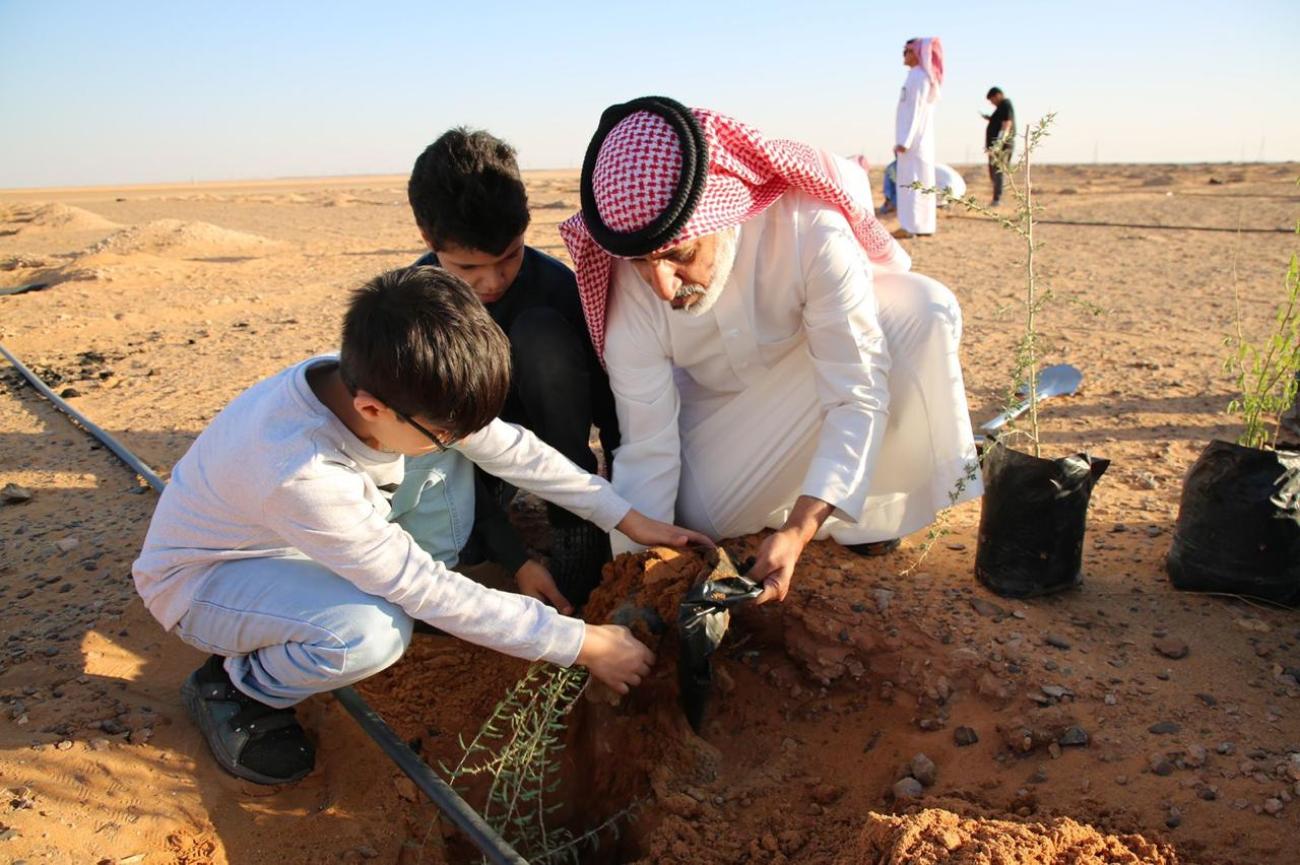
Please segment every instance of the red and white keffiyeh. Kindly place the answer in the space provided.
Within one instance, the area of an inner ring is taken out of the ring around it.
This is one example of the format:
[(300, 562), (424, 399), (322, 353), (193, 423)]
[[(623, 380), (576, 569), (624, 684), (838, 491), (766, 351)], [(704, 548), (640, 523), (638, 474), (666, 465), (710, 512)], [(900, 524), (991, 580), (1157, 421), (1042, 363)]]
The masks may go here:
[(943, 49), (941, 41), (939, 37), (926, 37), (909, 40), (908, 45), (912, 47), (918, 58), (919, 65), (925, 73), (931, 84), (929, 101), (934, 102), (938, 100), (944, 76)]
[[(741, 224), (761, 213), (791, 188), (799, 190), (840, 208), (872, 263), (899, 268), (908, 256), (875, 217), (869, 202), (860, 202), (848, 194), (830, 155), (797, 141), (766, 139), (758, 131), (727, 116), (705, 109), (686, 109), (668, 100), (659, 100), (690, 112), (703, 134), (707, 175), (686, 203), (685, 222), (666, 242), (633, 255), (642, 255), (666, 249)], [(560, 225), (560, 232), (574, 262), (581, 301), (593, 344), (601, 357), (604, 353), (606, 312), (614, 254), (598, 244), (587, 220), (597, 221), (605, 235), (639, 232), (662, 218), (668, 208), (682, 208), (686, 185), (682, 173), (694, 163), (683, 151), (683, 137), (660, 113), (637, 110), (616, 123), (595, 147), (599, 148), (584, 167), (584, 186), (589, 180), (596, 213), (590, 215), (585, 195), (584, 209)]]

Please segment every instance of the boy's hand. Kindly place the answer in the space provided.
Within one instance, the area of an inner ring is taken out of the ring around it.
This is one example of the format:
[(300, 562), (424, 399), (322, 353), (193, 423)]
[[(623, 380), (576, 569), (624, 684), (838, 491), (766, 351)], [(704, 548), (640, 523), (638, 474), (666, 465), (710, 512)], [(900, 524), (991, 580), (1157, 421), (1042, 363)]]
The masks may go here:
[(682, 547), (692, 544), (698, 544), (710, 547), (716, 546), (712, 540), (701, 533), (649, 518), (633, 508), (615, 527), (632, 540), (646, 546), (663, 546)]
[(600, 625), (586, 624), (583, 644), (575, 663), (587, 667), (592, 676), (619, 694), (627, 694), (632, 687), (640, 684), (645, 676), (649, 674), (655, 659), (651, 650), (634, 637), (628, 628), (620, 625)]
[(573, 611), (573, 606), (559, 591), (552, 576), (546, 567), (536, 560), (528, 559), (517, 571), (515, 577), (519, 589), (522, 594), (553, 605), (561, 614), (570, 615)]

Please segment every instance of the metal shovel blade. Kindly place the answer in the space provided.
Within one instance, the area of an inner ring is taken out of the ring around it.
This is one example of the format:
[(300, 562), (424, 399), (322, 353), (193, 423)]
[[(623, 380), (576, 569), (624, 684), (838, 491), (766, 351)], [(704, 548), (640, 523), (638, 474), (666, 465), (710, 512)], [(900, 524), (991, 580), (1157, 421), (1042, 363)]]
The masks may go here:
[[(1056, 396), (1075, 394), (1083, 379), (1083, 374), (1078, 368), (1068, 364), (1061, 364), (1044, 368), (1039, 373), (1037, 383), (1037, 399), (1041, 401)], [(981, 429), (986, 433), (993, 433), (1028, 410), (1030, 401), (1026, 400), (1009, 409), (982, 425)], [(1022, 388), (1023, 393), (1027, 388)]]

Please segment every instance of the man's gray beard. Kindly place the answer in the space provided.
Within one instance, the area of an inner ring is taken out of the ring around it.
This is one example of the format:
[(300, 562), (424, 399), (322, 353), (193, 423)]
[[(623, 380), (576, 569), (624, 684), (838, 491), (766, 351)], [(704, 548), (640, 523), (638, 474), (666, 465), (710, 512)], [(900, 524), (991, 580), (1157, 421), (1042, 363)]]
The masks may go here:
[(705, 314), (715, 305), (731, 274), (735, 260), (738, 242), (739, 226), (718, 233), (714, 265), (714, 273), (710, 284), (706, 287), (695, 285), (685, 285), (677, 291), (677, 297), (698, 295), (700, 299), (689, 305), (674, 311), (693, 316), (700, 316)]

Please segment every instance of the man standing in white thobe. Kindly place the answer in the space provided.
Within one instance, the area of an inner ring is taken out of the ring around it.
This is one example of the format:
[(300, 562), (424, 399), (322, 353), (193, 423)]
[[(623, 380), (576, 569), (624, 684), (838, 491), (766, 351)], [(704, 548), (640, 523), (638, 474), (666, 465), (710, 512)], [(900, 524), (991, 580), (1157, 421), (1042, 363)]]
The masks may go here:
[[(804, 545), (815, 537), (829, 537), (864, 555), (888, 551), (900, 536), (928, 525), (943, 507), (979, 494), (975, 451), (958, 357), (961, 313), (951, 291), (930, 278), (907, 272), (911, 260), (872, 215), (870, 186), (862, 166), (796, 142), (771, 140), (732, 118), (655, 96), (608, 108), (586, 154), (581, 181), (582, 211), (562, 225), (593, 343), (607, 365), (623, 435), (611, 473), (615, 488), (649, 516), (676, 515), (679, 522), (720, 538), (776, 528), (763, 542), (750, 576), (766, 585), (761, 600), (783, 600)], [(615, 553), (633, 547), (615, 535)]]
[(911, 39), (904, 47), (903, 61), (909, 72), (902, 89), (896, 115), (896, 144), (894, 149), (897, 159), (897, 207), (900, 227), (894, 237), (926, 236), (936, 232), (936, 195), (912, 189), (911, 185), (916, 182), (926, 187), (935, 187), (935, 147), (934, 108), (939, 98), (943, 75), (942, 45), (938, 37)]

